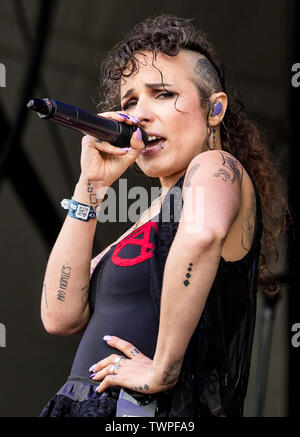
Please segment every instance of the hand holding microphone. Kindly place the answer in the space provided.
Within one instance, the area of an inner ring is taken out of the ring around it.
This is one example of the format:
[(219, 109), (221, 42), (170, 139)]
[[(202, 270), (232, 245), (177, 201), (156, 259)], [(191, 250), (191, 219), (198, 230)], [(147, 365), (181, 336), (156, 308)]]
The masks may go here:
[[(145, 131), (133, 124), (133, 120), (128, 115), (115, 112), (107, 112), (97, 116), (86, 111), (51, 99), (33, 99), (28, 102), (27, 107), (32, 110), (36, 111), (38, 115), (42, 119), (48, 119), (86, 134), (82, 140), (81, 166), (82, 172), (81, 177), (85, 180), (99, 181), (109, 186), (123, 174), (126, 170), (136, 159), (148, 143), (148, 137)], [(129, 152), (127, 146), (131, 147)]]
[[(97, 116), (79, 108), (65, 104), (49, 98), (42, 99), (32, 98), (27, 105), (28, 108), (37, 112), (40, 118), (44, 119), (48, 119), (65, 126), (79, 131), (92, 136), (100, 140), (108, 142), (113, 145), (119, 147), (125, 147), (129, 145), (131, 136), (137, 128), (136, 126), (129, 126), (119, 123), (115, 120), (111, 120), (102, 116)], [(143, 142), (147, 146), (148, 138), (146, 132), (141, 129)]]

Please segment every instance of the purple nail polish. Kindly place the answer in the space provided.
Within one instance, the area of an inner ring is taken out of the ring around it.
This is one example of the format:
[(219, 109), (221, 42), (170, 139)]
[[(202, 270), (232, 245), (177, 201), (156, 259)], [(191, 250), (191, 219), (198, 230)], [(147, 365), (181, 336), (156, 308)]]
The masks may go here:
[(109, 341), (113, 338), (109, 335), (105, 335), (103, 338), (104, 341)]
[(137, 136), (139, 141), (143, 140), (142, 139), (142, 133), (140, 128), (138, 128), (137, 131)]
[(125, 114), (118, 114), (124, 118), (129, 119), (131, 119), (131, 117), (130, 117)]
[(96, 366), (96, 364), (92, 365), (89, 369), (89, 372), (92, 372)]
[(90, 376), (90, 378), (93, 378), (96, 374), (97, 373), (92, 373)]
[(129, 116), (129, 118), (132, 122), (137, 123), (139, 123), (139, 119), (136, 118), (132, 116)]

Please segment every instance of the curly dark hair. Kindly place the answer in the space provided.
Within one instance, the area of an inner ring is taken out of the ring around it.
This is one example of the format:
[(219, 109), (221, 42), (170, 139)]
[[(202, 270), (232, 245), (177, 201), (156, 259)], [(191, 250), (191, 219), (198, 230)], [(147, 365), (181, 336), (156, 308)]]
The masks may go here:
[(214, 80), (203, 81), (196, 84), (198, 88), (202, 107), (208, 111), (211, 109), (209, 98), (213, 92), (222, 90), (228, 95), (228, 106), (220, 128), (222, 148), (237, 158), (253, 178), (260, 196), (263, 216), (263, 232), (258, 284), (260, 289), (267, 293), (276, 293), (279, 289), (279, 283), (268, 267), (269, 263), (279, 260), (279, 253), (277, 247), (279, 235), (285, 227), (288, 210), (287, 202), (284, 194), (281, 190), (284, 185), (275, 166), (274, 161), (262, 137), (262, 133), (256, 124), (246, 115), (244, 107), (237, 93), (225, 77), (223, 66), (215, 49), (208, 39), (205, 31), (195, 28), (190, 19), (184, 19), (169, 15), (163, 15), (148, 18), (134, 27), (130, 33), (110, 51), (102, 64), (101, 73), (104, 100), (99, 105), (102, 110), (115, 109), (120, 108), (120, 88), (121, 80), (139, 70), (139, 62), (135, 55), (142, 52), (152, 52), (155, 58), (159, 52), (174, 57), (183, 49), (191, 51), (205, 56), (209, 62)]

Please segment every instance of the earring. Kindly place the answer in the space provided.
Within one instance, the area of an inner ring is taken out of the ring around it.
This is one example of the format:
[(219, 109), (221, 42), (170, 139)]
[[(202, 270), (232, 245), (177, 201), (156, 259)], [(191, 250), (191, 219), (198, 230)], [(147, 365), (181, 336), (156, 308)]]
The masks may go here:
[[(208, 135), (207, 146), (209, 150), (214, 150), (216, 146), (216, 139), (215, 137), (216, 133), (216, 129), (214, 128), (209, 128), (210, 130)], [(209, 140), (209, 139), (211, 135), (212, 133), (212, 147), (210, 147)]]

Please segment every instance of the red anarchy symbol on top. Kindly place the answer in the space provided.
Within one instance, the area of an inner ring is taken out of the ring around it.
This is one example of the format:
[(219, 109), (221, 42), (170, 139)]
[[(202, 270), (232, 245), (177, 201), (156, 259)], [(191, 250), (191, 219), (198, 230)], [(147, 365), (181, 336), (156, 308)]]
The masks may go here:
[[(124, 266), (132, 266), (142, 262), (152, 257), (152, 255), (155, 245), (150, 242), (150, 236), (152, 227), (157, 230), (158, 226), (156, 222), (148, 222), (137, 230), (133, 232), (128, 236), (124, 238), (121, 242), (117, 244), (112, 256), (112, 261), (115, 265)], [(120, 251), (129, 244), (133, 244), (141, 246), (141, 250), (140, 255), (134, 258), (121, 258), (119, 255)], [(143, 238), (137, 238), (140, 234), (144, 234)]]

